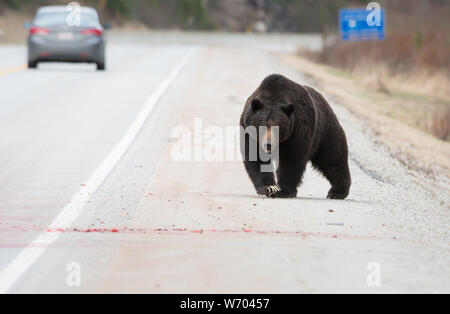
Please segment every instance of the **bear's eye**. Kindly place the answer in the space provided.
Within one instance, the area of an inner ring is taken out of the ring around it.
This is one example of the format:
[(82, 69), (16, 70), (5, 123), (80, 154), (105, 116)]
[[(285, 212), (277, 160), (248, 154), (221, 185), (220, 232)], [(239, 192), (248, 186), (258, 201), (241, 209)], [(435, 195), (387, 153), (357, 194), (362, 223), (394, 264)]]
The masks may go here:
[(288, 104), (290, 105), (282, 105), (282, 109), (285, 113), (286, 115), (290, 116), (294, 112), (295, 106), (292, 104)]
[(263, 105), (259, 100), (256, 99), (252, 101), (252, 109), (255, 113), (256, 112), (261, 109), (262, 109)]

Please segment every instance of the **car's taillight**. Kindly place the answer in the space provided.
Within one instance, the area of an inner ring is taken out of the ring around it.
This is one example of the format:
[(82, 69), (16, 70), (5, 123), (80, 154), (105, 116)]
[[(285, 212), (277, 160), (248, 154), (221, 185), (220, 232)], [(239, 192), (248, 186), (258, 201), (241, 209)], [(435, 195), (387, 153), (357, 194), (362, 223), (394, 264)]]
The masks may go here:
[(103, 31), (99, 29), (94, 28), (92, 29), (88, 29), (82, 30), (81, 34), (82, 33), (84, 35), (90, 35), (101, 36), (103, 33)]
[(40, 27), (32, 27), (30, 30), (30, 34), (33, 35), (47, 35), (51, 32), (48, 29)]

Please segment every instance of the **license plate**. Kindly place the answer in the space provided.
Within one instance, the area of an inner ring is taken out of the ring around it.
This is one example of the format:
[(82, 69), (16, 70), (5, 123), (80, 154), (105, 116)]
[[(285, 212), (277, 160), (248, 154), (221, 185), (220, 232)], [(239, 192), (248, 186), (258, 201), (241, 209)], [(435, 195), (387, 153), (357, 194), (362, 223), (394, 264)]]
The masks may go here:
[(74, 39), (74, 34), (70, 32), (62, 32), (58, 33), (58, 39), (61, 40), (70, 40)]

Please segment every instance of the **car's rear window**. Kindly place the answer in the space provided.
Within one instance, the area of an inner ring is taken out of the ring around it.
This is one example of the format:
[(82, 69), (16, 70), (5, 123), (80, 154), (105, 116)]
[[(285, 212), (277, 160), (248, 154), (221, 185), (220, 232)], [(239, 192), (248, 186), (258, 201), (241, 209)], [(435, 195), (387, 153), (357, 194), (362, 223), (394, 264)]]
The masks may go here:
[[(51, 12), (39, 13), (34, 20), (34, 24), (37, 26), (58, 26), (69, 25), (68, 20), (70, 21), (69, 16), (70, 12), (66, 12), (60, 11), (62, 12)], [(97, 15), (94, 13), (81, 12), (80, 27), (88, 27), (97, 25), (99, 21)]]

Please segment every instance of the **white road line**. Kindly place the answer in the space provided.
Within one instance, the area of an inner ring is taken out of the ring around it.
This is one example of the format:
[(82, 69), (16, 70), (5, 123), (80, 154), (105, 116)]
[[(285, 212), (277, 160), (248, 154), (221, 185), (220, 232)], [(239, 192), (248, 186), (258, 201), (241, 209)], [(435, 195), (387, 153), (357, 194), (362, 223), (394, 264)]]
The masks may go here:
[[(179, 75), (185, 66), (194, 54), (196, 49), (191, 49), (177, 65), (171, 73), (147, 100), (143, 109), (139, 114), (134, 122), (120, 141), (96, 170), (92, 176), (73, 198), (71, 202), (67, 205), (49, 227), (49, 229), (65, 229), (70, 227), (78, 217), (84, 207), (107, 177), (119, 162), (139, 133), (158, 102)], [(19, 256), (8, 265), (0, 274), (0, 294), (4, 294), (8, 292), (18, 280), (43, 253), (47, 248), (59, 238), (60, 233), (55, 233), (43, 232), (21, 252)]]

